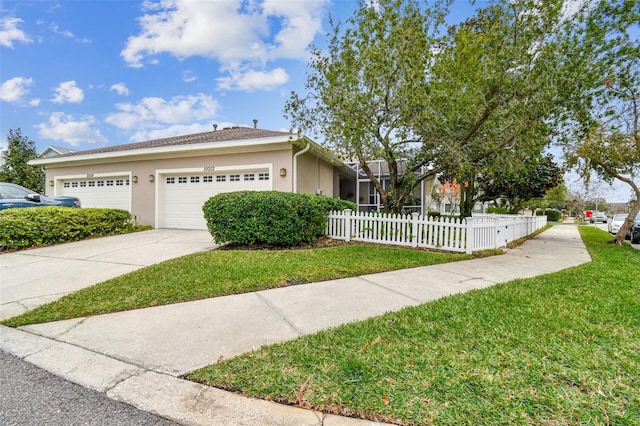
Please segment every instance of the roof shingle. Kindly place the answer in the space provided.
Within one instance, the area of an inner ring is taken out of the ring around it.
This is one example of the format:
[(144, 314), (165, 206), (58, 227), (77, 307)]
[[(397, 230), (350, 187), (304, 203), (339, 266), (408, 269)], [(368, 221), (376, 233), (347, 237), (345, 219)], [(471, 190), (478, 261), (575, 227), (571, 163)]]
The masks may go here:
[(134, 143), (110, 146), (88, 150), (71, 152), (58, 156), (58, 158), (92, 154), (116, 152), (139, 149), (181, 145), (226, 141), (266, 138), (267, 137), (289, 136), (290, 132), (284, 132), (267, 130), (245, 127), (230, 127), (219, 130), (153, 140)]

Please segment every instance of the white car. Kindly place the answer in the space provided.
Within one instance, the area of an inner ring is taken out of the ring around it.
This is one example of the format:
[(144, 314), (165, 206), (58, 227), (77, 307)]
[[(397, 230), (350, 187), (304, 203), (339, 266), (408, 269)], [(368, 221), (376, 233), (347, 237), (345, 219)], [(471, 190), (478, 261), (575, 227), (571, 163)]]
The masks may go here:
[(608, 219), (605, 213), (606, 212), (594, 212), (590, 218), (590, 223), (599, 223), (597, 222), (607, 223)]
[(613, 234), (617, 234), (621, 226), (622, 226), (628, 215), (626, 214), (615, 214), (612, 219), (608, 222), (608, 229), (609, 233)]

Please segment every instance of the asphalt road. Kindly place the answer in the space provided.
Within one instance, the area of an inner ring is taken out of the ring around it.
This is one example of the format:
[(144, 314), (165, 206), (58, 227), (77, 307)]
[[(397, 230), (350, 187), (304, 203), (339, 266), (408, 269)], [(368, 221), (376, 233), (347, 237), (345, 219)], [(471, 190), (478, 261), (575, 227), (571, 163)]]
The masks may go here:
[(129, 405), (112, 400), (105, 395), (70, 382), (4, 352), (0, 351), (0, 424), (10, 426), (27, 425), (32, 426), (45, 425), (49, 426), (104, 425), (148, 425), (167, 426), (177, 424), (168, 420), (137, 409)]

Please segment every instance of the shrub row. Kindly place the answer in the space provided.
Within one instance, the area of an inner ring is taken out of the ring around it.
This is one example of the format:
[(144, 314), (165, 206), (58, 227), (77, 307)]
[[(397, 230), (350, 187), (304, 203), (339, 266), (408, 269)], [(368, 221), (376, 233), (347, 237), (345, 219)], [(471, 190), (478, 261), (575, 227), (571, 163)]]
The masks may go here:
[(326, 218), (330, 210), (356, 209), (355, 203), (322, 196), (316, 196), (275, 191), (241, 191), (239, 192), (221, 193), (209, 199), (204, 205), (203, 210), (209, 231), (216, 242), (246, 245), (263, 244), (278, 246), (294, 246), (303, 243), (313, 243), (326, 229)]
[(90, 237), (113, 235), (125, 233), (133, 231), (135, 226), (130, 213), (126, 210), (93, 208), (47, 207), (38, 207), (36, 208), (19, 208), (0, 211), (0, 250), (13, 250), (81, 240)]
[(548, 221), (556, 221), (554, 222), (560, 221), (560, 220), (562, 216), (562, 212), (558, 210), (552, 209), (547, 209), (545, 210), (537, 210), (536, 213), (537, 216), (541, 216), (546, 215)]

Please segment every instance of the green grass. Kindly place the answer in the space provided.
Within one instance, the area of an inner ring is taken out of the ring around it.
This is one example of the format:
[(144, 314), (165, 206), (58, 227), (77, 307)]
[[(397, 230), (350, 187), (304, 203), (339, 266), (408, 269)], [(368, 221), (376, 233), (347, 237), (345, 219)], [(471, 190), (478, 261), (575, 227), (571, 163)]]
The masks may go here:
[(284, 343), (266, 347), (189, 374), (188, 379), (255, 397), (312, 408), (325, 412), (408, 425), (608, 425), (640, 425), (640, 252), (631, 248), (605, 244), (612, 238), (607, 233), (591, 227), (580, 227), (581, 234), (593, 259), (590, 263), (539, 277), (514, 281), (486, 289), (449, 297), (365, 321), (346, 325)]
[(4, 320), (2, 324), (15, 327), (24, 325), (181, 302), (248, 292), (296, 284), (316, 282), (366, 274), (468, 259), (468, 255), (360, 244), (347, 244), (324, 248), (284, 250), (215, 250), (191, 255), (157, 264), (104, 282), (69, 295), (19, 316)]

